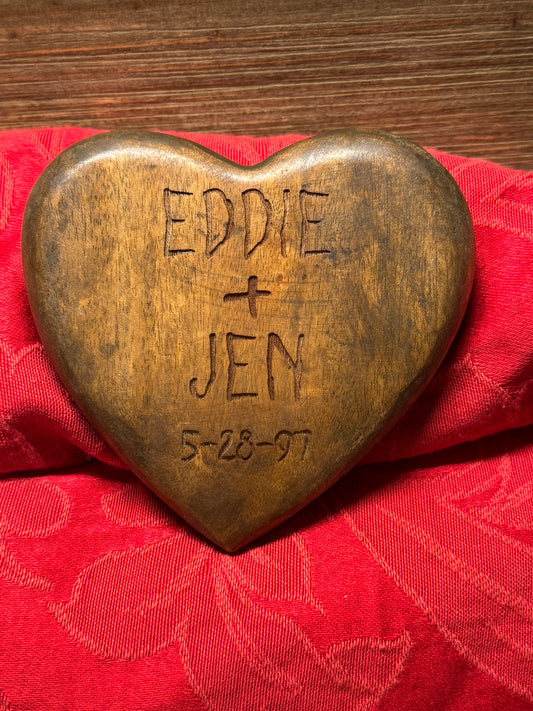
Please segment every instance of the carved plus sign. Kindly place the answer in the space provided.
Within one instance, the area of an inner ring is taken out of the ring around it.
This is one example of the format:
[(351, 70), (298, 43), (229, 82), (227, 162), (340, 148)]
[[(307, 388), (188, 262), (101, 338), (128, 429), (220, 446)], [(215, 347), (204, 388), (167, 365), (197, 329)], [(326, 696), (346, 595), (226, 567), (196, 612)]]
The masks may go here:
[(257, 276), (250, 276), (248, 279), (248, 287), (246, 292), (230, 293), (226, 294), (223, 298), (223, 302), (233, 301), (245, 298), (248, 300), (248, 305), (250, 314), (253, 318), (257, 317), (256, 301), (258, 297), (266, 297), (271, 295), (271, 292), (267, 290), (257, 290), (258, 279)]

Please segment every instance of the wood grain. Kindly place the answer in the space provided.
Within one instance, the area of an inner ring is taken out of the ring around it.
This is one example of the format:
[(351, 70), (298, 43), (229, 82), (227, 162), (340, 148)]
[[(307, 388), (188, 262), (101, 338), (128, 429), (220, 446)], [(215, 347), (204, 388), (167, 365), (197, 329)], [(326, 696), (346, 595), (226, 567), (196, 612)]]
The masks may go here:
[(310, 133), (346, 126), (367, 126), (395, 132), (420, 144), (529, 169), (533, 158), (533, 29), (531, 0), (500, 0), (454, 2), (377, 0), (358, 2), (310, 0), (198, 0), (193, 3), (156, 0), (0, 1), (0, 128), (71, 124), (107, 128), (123, 127), (262, 135), (284, 132)]
[(72, 146), (49, 166), (30, 195), (23, 225), (23, 261), (29, 299), (43, 343), (71, 393), (89, 419), (139, 477), (203, 534), (229, 551), (242, 546), (305, 505), (344, 474), (405, 411), (438, 367), (464, 313), (473, 275), (474, 246), (470, 215), (459, 189), (439, 163), (413, 144), (380, 133), (348, 131), (329, 132), (293, 145), (252, 169), (239, 167), (189, 142), (156, 133), (105, 133)]

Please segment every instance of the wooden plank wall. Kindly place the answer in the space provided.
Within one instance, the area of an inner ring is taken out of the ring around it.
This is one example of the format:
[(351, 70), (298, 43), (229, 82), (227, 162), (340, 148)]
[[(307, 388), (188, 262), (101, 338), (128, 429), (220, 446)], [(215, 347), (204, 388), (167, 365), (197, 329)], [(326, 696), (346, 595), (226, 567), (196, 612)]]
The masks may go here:
[(126, 127), (264, 135), (285, 132), (312, 133), (329, 128), (360, 124), (392, 131), (425, 145), (523, 168), (533, 167), (533, 3), (529, 0), (443, 1), (439, 0), (382, 0), (351, 2), (336, 0), (197, 0), (190, 2), (155, 0), (0, 0), (0, 129), (67, 124), (108, 128)]

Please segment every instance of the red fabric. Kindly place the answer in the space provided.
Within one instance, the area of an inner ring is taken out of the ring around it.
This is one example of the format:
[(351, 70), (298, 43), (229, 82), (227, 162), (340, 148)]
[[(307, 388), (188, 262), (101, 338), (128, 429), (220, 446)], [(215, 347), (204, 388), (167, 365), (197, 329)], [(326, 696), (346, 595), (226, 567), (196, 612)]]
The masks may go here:
[[(253, 548), (236, 555), (222, 554), (194, 534), (129, 474), (75, 408), (54, 373), (34, 329), (25, 294), (20, 257), (20, 228), (28, 192), (46, 165), (65, 147), (96, 131), (76, 128), (13, 131), (0, 134), (0, 473), (0, 711), (75, 711), (278, 710), (415, 711), (516, 711), (533, 707), (533, 175), (482, 162), (433, 152), (462, 188), (474, 218), (477, 248), (476, 278), (469, 308), (455, 343), (429, 388), (387, 438), (357, 468), (330, 491)], [(252, 164), (295, 140), (296, 136), (258, 139), (203, 135), (189, 137), (241, 164)]]

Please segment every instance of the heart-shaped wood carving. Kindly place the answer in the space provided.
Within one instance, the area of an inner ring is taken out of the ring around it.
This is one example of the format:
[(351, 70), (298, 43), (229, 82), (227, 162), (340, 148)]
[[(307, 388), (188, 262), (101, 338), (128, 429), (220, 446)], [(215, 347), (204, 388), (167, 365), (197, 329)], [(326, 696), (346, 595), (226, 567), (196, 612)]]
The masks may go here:
[(23, 262), (29, 298), (39, 332), (52, 361), (82, 411), (141, 479), (205, 536), (231, 552), (288, 517), (331, 485), (388, 429), (420, 391), (440, 363), (464, 313), (472, 279), (474, 250), (471, 221), (464, 199), (450, 175), (423, 150), (403, 140), (380, 133), (348, 130), (328, 133), (291, 146), (251, 169), (237, 166), (192, 143), (157, 133), (121, 132), (95, 136), (69, 148), (48, 167), (30, 195), (23, 226)]

